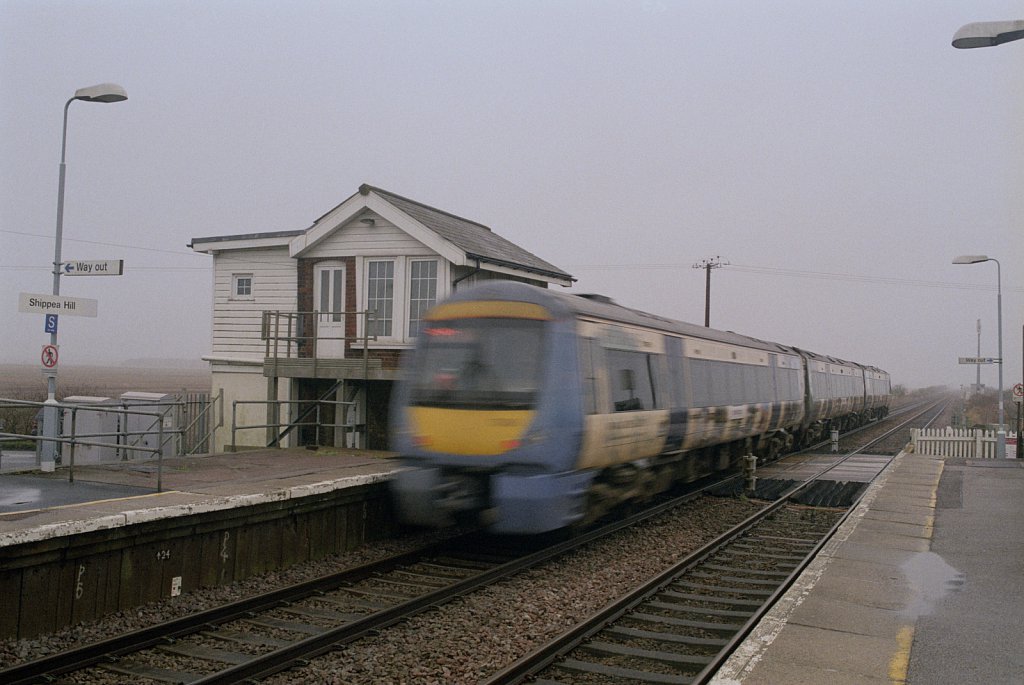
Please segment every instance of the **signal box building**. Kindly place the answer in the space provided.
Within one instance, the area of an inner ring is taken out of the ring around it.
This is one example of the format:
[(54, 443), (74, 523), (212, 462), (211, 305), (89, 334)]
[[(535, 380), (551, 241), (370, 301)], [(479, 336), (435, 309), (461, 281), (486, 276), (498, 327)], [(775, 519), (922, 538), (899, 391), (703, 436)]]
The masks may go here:
[(271, 445), (329, 445), (387, 449), (388, 401), (403, 352), (413, 347), (422, 315), (431, 306), (465, 284), (491, 279), (511, 279), (543, 287), (553, 284), (571, 286), (572, 276), (500, 236), (486, 226), (369, 185), (361, 185), (357, 192), (303, 230), (193, 238), (190, 248), (213, 257), (213, 312), (211, 364), (213, 396), (222, 400), (224, 422), (214, 435), (213, 451)]

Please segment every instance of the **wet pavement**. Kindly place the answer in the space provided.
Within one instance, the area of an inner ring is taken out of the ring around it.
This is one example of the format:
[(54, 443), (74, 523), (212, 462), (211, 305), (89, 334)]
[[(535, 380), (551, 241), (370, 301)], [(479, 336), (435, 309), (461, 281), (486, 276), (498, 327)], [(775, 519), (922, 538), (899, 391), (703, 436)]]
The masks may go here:
[(128, 497), (152, 493), (154, 489), (124, 485), (81, 481), (71, 482), (43, 476), (26, 474), (0, 474), (0, 513), (21, 512), (44, 508), (51, 508), (90, 502)]
[(1024, 685), (1024, 631), (1020, 624), (1024, 602), (1024, 465), (1014, 460), (959, 460), (904, 453), (886, 468), (848, 518), (775, 607), (763, 619), (712, 680), (713, 685), (772, 685), (779, 683), (806, 685), (924, 684), (973, 682)]

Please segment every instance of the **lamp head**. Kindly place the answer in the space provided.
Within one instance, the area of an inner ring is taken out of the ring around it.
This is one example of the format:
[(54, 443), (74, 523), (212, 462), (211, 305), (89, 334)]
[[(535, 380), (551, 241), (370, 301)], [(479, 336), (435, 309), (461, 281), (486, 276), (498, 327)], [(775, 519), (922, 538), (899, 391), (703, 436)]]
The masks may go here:
[(963, 26), (956, 32), (952, 41), (953, 47), (963, 49), (995, 46), (1008, 42), (1024, 38), (1024, 21), (1017, 20), (1015, 21), (1001, 21), (979, 22), (970, 23)]
[(89, 87), (79, 89), (76, 91), (73, 99), (95, 102), (109, 103), (127, 100), (127, 94), (123, 87), (116, 84), (109, 83), (105, 83)]
[(955, 264), (974, 264), (989, 261), (989, 257), (985, 255), (963, 255), (955, 258), (952, 263)]

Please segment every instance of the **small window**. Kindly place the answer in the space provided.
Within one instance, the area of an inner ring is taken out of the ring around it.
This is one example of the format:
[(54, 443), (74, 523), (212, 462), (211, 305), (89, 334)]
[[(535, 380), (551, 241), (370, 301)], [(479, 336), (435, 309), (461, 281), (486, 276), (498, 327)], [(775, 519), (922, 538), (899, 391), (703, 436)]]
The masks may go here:
[(252, 290), (253, 282), (253, 278), (252, 274), (232, 274), (232, 281), (231, 299), (244, 300), (249, 300), (253, 299), (253, 294)]

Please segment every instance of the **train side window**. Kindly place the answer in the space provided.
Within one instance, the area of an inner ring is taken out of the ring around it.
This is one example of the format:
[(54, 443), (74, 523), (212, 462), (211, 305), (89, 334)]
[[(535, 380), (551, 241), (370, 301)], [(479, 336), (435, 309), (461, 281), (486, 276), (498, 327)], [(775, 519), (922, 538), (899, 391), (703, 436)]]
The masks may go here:
[(703, 359), (695, 358), (690, 358), (691, 385), (694, 407), (703, 407), (712, 406), (714, 403), (712, 395), (711, 372), (711, 362)]
[(597, 345), (593, 338), (581, 338), (579, 344), (581, 379), (583, 394), (583, 411), (587, 414), (599, 414), (597, 386), (597, 365), (595, 358)]
[(615, 412), (649, 410), (654, 408), (654, 388), (651, 376), (651, 366), (648, 354), (637, 352), (607, 349), (606, 353), (607, 363), (612, 383), (612, 399)]
[(677, 408), (686, 407), (686, 402), (684, 386), (683, 357), (682, 341), (678, 338), (666, 337), (666, 360), (668, 368), (668, 382), (671, 398), (670, 403), (672, 407)]

